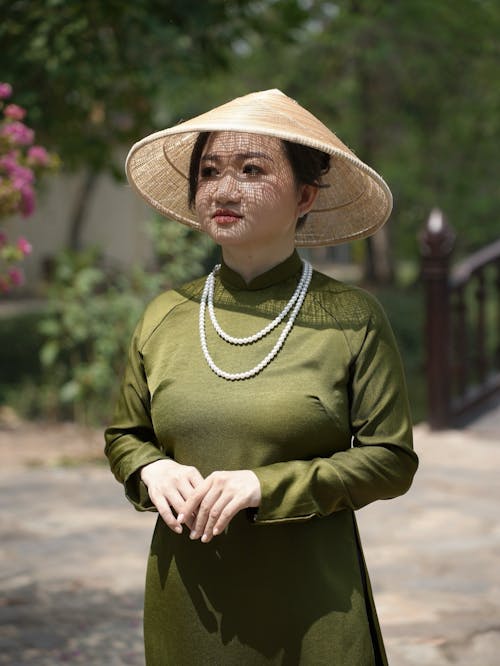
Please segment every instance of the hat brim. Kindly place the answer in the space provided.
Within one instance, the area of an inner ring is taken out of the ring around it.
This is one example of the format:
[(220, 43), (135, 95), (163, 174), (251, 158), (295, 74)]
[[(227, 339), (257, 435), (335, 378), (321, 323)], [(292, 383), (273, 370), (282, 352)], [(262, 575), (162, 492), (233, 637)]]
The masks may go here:
[[(228, 107), (238, 100), (176, 126), (150, 135), (135, 144), (130, 151), (126, 163), (126, 171), (129, 182), (144, 199), (159, 213), (201, 231), (195, 212), (188, 206), (188, 182), (189, 166), (193, 147), (200, 132), (233, 131), (271, 136), (312, 147), (331, 155), (331, 169), (321, 180), (326, 187), (320, 188), (314, 208), (309, 212), (307, 222), (296, 231), (296, 245), (307, 247), (339, 244), (373, 235), (387, 220), (392, 208), (392, 194), (381, 176), (358, 158), (327, 128), (311, 114), (280, 92), (281, 97), (293, 103), (303, 113), (290, 124), (289, 109), (285, 123), (274, 117), (272, 122), (259, 116), (253, 121), (247, 114), (213, 113)], [(310, 125), (305, 128), (304, 118)]]

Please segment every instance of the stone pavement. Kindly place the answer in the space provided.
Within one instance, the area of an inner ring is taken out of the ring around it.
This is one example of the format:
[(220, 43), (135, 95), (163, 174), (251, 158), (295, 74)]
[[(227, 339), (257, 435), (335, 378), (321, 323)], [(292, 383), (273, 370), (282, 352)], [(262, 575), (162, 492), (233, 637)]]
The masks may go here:
[[(143, 665), (141, 633), (142, 593), (145, 561), (154, 515), (136, 513), (123, 499), (121, 489), (104, 465), (96, 463), (79, 466), (0, 469), (0, 551), (1, 573), (0, 602), (0, 664), (52, 666), (59, 664), (84, 664), (88, 666)], [(500, 528), (498, 516), (500, 503), (500, 446), (496, 421), (484, 429), (430, 433), (424, 425), (415, 428), (416, 446), (422, 464), (408, 495), (389, 502), (378, 502), (358, 512), (359, 523), (391, 666), (496, 666), (500, 661)], [(14, 446), (14, 439), (2, 438), (0, 446)]]
[(378, 502), (358, 512), (361, 532), (391, 666), (497, 666), (500, 662), (500, 524), (499, 517), (500, 495), (500, 437), (487, 437), (483, 431), (480, 436), (473, 431), (449, 431), (436, 434), (419, 425), (415, 432), (415, 445), (422, 464), (409, 494), (388, 503)]

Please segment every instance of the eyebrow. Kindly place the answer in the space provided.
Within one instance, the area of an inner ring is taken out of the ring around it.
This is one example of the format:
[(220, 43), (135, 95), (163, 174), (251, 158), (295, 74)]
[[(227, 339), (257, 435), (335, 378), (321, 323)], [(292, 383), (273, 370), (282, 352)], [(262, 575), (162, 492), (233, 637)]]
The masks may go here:
[[(259, 152), (246, 152), (242, 153), (236, 153), (235, 157), (240, 160), (253, 159), (258, 158), (262, 158), (267, 160), (273, 162), (272, 157), (265, 153)], [(218, 162), (222, 161), (222, 157), (215, 153), (211, 153), (202, 157), (200, 161), (205, 162), (211, 161), (212, 162)]]

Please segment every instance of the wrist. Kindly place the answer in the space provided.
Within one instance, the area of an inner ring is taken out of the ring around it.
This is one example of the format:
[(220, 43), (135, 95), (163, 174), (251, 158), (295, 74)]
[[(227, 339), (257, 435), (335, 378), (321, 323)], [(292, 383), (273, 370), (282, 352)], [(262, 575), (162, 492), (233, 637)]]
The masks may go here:
[(145, 465), (139, 469), (139, 475), (142, 482), (147, 486), (148, 484), (148, 479), (153, 471), (159, 467), (165, 466), (165, 463), (176, 463), (168, 457), (163, 459), (159, 459)]
[(262, 494), (260, 482), (258, 476), (252, 470), (248, 470), (254, 479), (255, 485), (254, 489), (252, 493), (250, 507), (253, 508), (258, 508), (261, 502)]

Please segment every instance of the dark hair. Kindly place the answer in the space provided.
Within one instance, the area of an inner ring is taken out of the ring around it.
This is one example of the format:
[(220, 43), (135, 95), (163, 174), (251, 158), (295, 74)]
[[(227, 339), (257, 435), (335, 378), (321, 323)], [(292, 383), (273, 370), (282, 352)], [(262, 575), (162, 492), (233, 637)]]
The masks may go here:
[[(329, 187), (321, 182), (321, 178), (328, 173), (330, 166), (330, 155), (311, 147), (281, 139), (285, 154), (291, 166), (297, 187), (304, 184), (313, 185), (320, 187)], [(190, 161), (189, 172), (188, 204), (191, 210), (194, 206), (198, 182), (199, 167), (202, 154), (211, 132), (201, 132), (197, 138), (193, 148)], [(298, 219), (297, 227), (302, 226), (307, 218), (307, 213)]]

